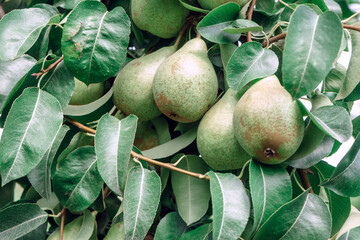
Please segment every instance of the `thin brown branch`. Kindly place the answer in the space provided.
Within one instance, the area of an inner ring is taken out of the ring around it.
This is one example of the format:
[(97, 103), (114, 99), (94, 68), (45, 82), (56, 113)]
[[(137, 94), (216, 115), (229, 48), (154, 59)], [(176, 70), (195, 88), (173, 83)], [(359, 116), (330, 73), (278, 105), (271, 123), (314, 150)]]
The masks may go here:
[(285, 38), (287, 33), (285, 32), (283, 33), (282, 33), (271, 38), (270, 38), (268, 42), (266, 40), (262, 42), (262, 46), (265, 47), (268, 45), (272, 45), (271, 44)]
[(61, 211), (61, 222), (60, 231), (60, 235), (59, 240), (63, 240), (64, 228), (65, 224), (66, 208), (63, 208)]
[(311, 188), (309, 192), (311, 193), (315, 193), (314, 192), (312, 188), (311, 184), (308, 178), (306, 171), (303, 169), (297, 169), (297, 171), (301, 180), (303, 186), (306, 190), (310, 188)]
[(358, 31), (360, 32), (360, 27), (358, 27), (351, 25), (343, 24), (343, 28), (349, 29), (353, 30)]
[[(247, 14), (247, 18), (248, 20), (252, 20), (252, 17), (254, 9), (256, 2), (256, 0), (252, 0), (252, 1), (249, 7)], [(251, 42), (252, 41), (251, 38), (251, 32), (249, 32), (251, 31), (247, 32), (247, 42)]]
[[(207, 175), (191, 172), (180, 168), (175, 167), (173, 164), (169, 163), (165, 163), (148, 158), (133, 151), (131, 151), (131, 156), (134, 158), (143, 160), (149, 163), (169, 169), (175, 171), (192, 176), (201, 179), (211, 180), (210, 179)], [(84, 125), (68, 117), (65, 117), (66, 120), (83, 131), (94, 134), (96, 133), (96, 130), (95, 130)]]
[(34, 73), (30, 75), (37, 78), (35, 79), (37, 79), (42, 75), (48, 72), (54, 68), (62, 61), (63, 61), (64, 56), (61, 56), (60, 58), (50, 65), (49, 66), (48, 68), (44, 70), (43, 69), (38, 73)]
[(2, 19), (2, 18), (5, 14), (5, 12), (2, 5), (2, 2), (0, 2), (0, 19)]
[(106, 187), (103, 193), (103, 199), (104, 201), (109, 194), (110, 190), (108, 187)]

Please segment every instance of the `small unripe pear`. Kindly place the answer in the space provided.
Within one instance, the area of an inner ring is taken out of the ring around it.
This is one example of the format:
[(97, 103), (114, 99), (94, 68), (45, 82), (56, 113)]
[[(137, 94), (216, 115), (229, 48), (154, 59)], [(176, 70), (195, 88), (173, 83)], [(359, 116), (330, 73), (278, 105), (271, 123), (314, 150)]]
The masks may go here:
[(131, 17), (134, 22), (136, 26), (143, 30), (147, 31), (153, 34), (162, 38), (170, 38), (175, 37), (180, 30), (184, 23), (189, 12), (178, 0), (131, 0)]
[(90, 103), (98, 99), (103, 95), (104, 91), (104, 82), (91, 84), (87, 85), (81, 81), (75, 78), (75, 89), (71, 97), (69, 104), (72, 105), (82, 105)]
[(233, 120), (235, 135), (240, 144), (246, 152), (260, 162), (268, 164), (277, 164), (283, 162), (296, 152), (304, 136), (304, 123), (300, 109), (296, 101), (293, 101), (291, 96), (281, 85), (276, 76), (270, 76), (259, 81), (252, 86), (241, 98), (237, 104), (234, 113)]
[(197, 38), (189, 41), (180, 49), (169, 57), (159, 67), (155, 75), (153, 86), (153, 93), (156, 104), (162, 113), (168, 117), (176, 121), (186, 123), (194, 122), (200, 119), (204, 114), (212, 105), (216, 99), (218, 87), (217, 77), (214, 68), (207, 55), (207, 46), (203, 40)]
[(155, 74), (160, 64), (164, 62), (167, 57), (174, 53), (176, 49), (173, 45), (169, 47), (164, 47), (152, 53), (134, 60), (129, 63), (119, 72), (113, 85), (114, 89), (113, 101), (117, 108), (127, 115), (134, 114), (139, 117), (140, 120), (144, 121), (149, 120), (161, 115), (161, 113), (155, 103), (153, 96), (153, 82)]
[(233, 116), (236, 105), (239, 99), (234, 90), (228, 89), (224, 96), (204, 115), (199, 125), (197, 135), (197, 147), (204, 161), (212, 168), (216, 170), (228, 170), (241, 168), (247, 160), (252, 159), (241, 146), (235, 138), (233, 124)]

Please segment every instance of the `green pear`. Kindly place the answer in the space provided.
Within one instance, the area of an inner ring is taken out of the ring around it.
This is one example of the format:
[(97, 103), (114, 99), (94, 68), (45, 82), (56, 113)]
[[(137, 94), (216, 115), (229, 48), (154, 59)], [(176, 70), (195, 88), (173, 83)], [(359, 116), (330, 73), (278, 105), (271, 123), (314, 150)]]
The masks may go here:
[(242, 7), (251, 0), (198, 0), (198, 2), (202, 8), (209, 10), (211, 10), (219, 6), (229, 2), (234, 2), (240, 5), (240, 7)]
[(90, 103), (98, 99), (103, 95), (104, 91), (104, 82), (91, 84), (87, 85), (81, 81), (75, 78), (75, 89), (71, 97), (69, 104), (72, 105), (82, 105)]
[(295, 153), (302, 141), (304, 134), (304, 123), (300, 109), (296, 101), (293, 101), (291, 96), (281, 85), (276, 76), (270, 76), (255, 83), (241, 98), (237, 104), (234, 113), (233, 120), (235, 135), (240, 144), (248, 154), (260, 162), (268, 164), (277, 164), (283, 162)]
[(153, 94), (156, 103), (161, 112), (173, 120), (184, 123), (194, 122), (200, 119), (216, 100), (218, 88), (218, 83), (216, 74), (212, 64), (209, 59), (207, 53), (207, 47), (205, 43), (202, 39), (197, 38), (189, 41), (181, 48), (162, 63), (156, 72), (153, 85)]
[(173, 45), (169, 47), (164, 47), (152, 53), (139, 58), (132, 61), (123, 68), (119, 73), (114, 83), (114, 90), (113, 101), (117, 108), (127, 115), (131, 114), (135, 114), (143, 121), (150, 120), (162, 114), (157, 107), (153, 97), (153, 93), (152, 89), (154, 76), (161, 63), (165, 61), (165, 59), (176, 51), (176, 49)]
[(134, 143), (135, 146), (142, 151), (152, 148), (158, 145), (158, 137), (155, 129), (151, 121), (140, 121), (142, 122), (138, 122)]
[(233, 124), (233, 116), (236, 105), (239, 99), (236, 95), (235, 91), (231, 89), (228, 89), (224, 96), (204, 115), (199, 125), (197, 135), (197, 145), (199, 152), (206, 163), (212, 168), (216, 170), (228, 170), (241, 168), (247, 160), (252, 159), (241, 146), (235, 138)]
[(162, 38), (171, 38), (177, 35), (184, 23), (189, 12), (178, 0), (131, 0), (131, 17), (134, 22), (136, 26), (143, 30), (147, 31), (153, 34)]

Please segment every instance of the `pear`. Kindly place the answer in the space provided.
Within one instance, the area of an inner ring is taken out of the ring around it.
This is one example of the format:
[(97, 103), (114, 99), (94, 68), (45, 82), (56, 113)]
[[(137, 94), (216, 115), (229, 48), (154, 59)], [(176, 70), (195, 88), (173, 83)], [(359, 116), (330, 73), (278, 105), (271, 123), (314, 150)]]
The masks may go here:
[(197, 38), (189, 41), (181, 48), (162, 63), (155, 74), (153, 86), (153, 94), (156, 103), (161, 112), (173, 120), (184, 123), (194, 122), (200, 119), (216, 100), (218, 88), (218, 83), (216, 74), (212, 64), (209, 59), (207, 53), (207, 47), (205, 43), (202, 39)]
[(135, 114), (138, 118), (143, 121), (150, 120), (162, 114), (157, 107), (154, 100), (152, 86), (153, 88), (153, 80), (156, 72), (161, 63), (169, 56), (177, 50), (173, 45), (169, 47), (164, 47), (152, 53), (134, 60), (129, 63), (120, 71), (115, 80), (114, 85), (114, 90), (113, 101), (116, 107), (124, 113), (128, 115), (131, 114)]
[(198, 2), (202, 8), (209, 10), (211, 10), (219, 6), (229, 2), (234, 2), (238, 4), (239, 4), (240, 7), (242, 7), (251, 0), (198, 0)]
[(212, 168), (216, 170), (228, 170), (241, 168), (247, 160), (252, 159), (241, 146), (235, 138), (233, 126), (233, 116), (236, 105), (239, 99), (234, 90), (228, 89), (224, 96), (204, 115), (199, 125), (197, 135), (197, 145), (199, 152), (206, 163)]
[(240, 99), (235, 108), (233, 120), (235, 135), (240, 144), (248, 154), (260, 162), (268, 164), (277, 164), (283, 162), (296, 152), (304, 136), (304, 123), (300, 109), (296, 102), (292, 100), (291, 96), (281, 85), (276, 76), (270, 76), (255, 83)]
[(75, 89), (71, 97), (69, 104), (72, 105), (81, 105), (90, 103), (98, 99), (103, 95), (104, 91), (104, 82), (91, 84), (87, 85), (81, 81), (75, 78), (74, 77), (75, 83)]
[(164, 38), (171, 38), (177, 35), (184, 23), (190, 11), (183, 7), (179, 0), (174, 0), (131, 0), (131, 17), (134, 22), (136, 26), (143, 30), (145, 30), (159, 37)]
[(142, 122), (138, 122), (134, 143), (135, 146), (142, 151), (144, 151), (154, 147), (158, 145), (158, 137), (153, 125), (150, 121), (140, 121)]

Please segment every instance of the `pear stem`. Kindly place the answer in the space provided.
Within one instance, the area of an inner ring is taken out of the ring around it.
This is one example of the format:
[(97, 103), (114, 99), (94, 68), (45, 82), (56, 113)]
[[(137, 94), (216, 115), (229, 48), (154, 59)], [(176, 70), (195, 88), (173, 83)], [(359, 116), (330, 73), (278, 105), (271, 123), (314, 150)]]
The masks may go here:
[[(247, 14), (247, 18), (248, 20), (252, 20), (253, 11), (256, 3), (256, 0), (252, 0), (252, 1), (249, 7)], [(251, 31), (247, 32), (247, 42), (251, 42), (252, 41), (251, 38), (251, 32), (249, 32)]]
[(63, 208), (61, 211), (61, 222), (60, 231), (60, 235), (59, 240), (63, 240), (64, 229), (65, 221), (66, 212), (66, 208)]
[[(210, 177), (206, 175), (192, 172), (179, 168), (175, 167), (174, 165), (170, 163), (166, 163), (154, 160), (146, 157), (133, 151), (131, 151), (131, 156), (134, 158), (143, 160), (149, 163), (169, 169), (175, 171), (191, 176), (201, 179), (211, 180), (210, 179)], [(66, 120), (83, 131), (89, 133), (96, 134), (96, 130), (88, 127), (68, 117), (65, 117)]]
[(197, 30), (197, 33), (196, 38), (197, 38), (201, 39), (201, 35)]
[(191, 16), (183, 26), (180, 31), (176, 40), (174, 44), (175, 48), (178, 48), (179, 43), (180, 44), (182, 37), (183, 36), (185, 32), (193, 22), (194, 20)]

